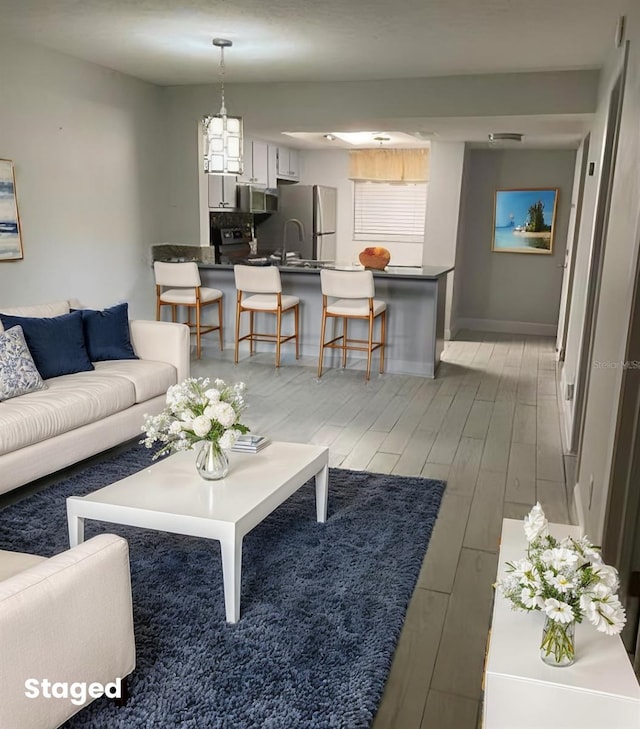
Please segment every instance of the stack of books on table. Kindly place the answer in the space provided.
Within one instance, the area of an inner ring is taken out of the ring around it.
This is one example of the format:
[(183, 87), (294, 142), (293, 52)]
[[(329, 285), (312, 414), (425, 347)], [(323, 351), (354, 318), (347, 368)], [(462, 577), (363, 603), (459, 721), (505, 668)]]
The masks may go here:
[(231, 450), (237, 452), (256, 453), (265, 447), (270, 443), (269, 439), (264, 436), (251, 434), (243, 434), (238, 437), (235, 444)]

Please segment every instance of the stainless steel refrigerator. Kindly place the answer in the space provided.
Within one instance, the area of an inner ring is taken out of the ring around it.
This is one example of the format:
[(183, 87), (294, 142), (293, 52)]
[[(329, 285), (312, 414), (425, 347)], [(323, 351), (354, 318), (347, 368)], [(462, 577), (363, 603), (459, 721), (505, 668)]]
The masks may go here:
[(298, 251), (302, 259), (335, 261), (336, 256), (337, 188), (318, 185), (305, 185), (293, 184), (279, 187), (278, 211), (259, 224), (256, 229), (259, 250), (268, 251), (282, 250), (286, 221), (292, 219), (301, 221), (304, 231), (303, 241), (299, 241), (299, 236), (296, 230), (297, 226), (287, 226), (287, 236), (286, 247), (288, 252)]

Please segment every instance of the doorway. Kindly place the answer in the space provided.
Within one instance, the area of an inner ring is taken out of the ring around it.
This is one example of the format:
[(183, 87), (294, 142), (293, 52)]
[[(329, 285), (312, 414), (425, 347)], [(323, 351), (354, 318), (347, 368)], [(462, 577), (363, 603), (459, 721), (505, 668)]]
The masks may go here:
[(579, 221), (581, 220), (586, 173), (588, 164), (590, 141), (590, 134), (588, 134), (583, 141), (577, 155), (575, 180), (577, 185), (572, 203), (568, 228), (567, 243), (563, 264), (557, 264), (564, 269), (562, 285), (556, 344), (557, 360), (562, 363), (564, 361), (569, 321), (571, 297), (572, 293), (575, 264), (575, 251), (579, 237), (580, 229)]
[(621, 120), (626, 60), (626, 55), (623, 68), (612, 89), (609, 101), (599, 188), (596, 207), (586, 295), (585, 313), (576, 378), (575, 401), (569, 447), (570, 453), (577, 453), (577, 461), (579, 465), (586, 411), (585, 401), (589, 386), (593, 350), (606, 240), (606, 234), (608, 227)]

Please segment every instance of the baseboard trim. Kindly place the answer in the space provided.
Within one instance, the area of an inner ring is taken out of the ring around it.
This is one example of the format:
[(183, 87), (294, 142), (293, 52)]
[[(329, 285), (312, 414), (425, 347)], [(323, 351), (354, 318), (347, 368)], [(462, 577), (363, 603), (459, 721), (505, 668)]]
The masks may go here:
[(457, 321), (457, 330), (466, 329), (477, 331), (517, 334), (549, 336), (556, 336), (557, 332), (557, 325), (531, 322), (527, 322), (473, 318), (459, 318)]

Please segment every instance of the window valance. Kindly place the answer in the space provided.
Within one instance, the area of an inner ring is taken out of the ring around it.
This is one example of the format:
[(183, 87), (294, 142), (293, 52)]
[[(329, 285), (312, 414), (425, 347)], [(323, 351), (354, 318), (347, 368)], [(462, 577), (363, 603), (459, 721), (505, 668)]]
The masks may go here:
[(349, 178), (355, 180), (363, 180), (393, 182), (426, 182), (429, 178), (429, 150), (424, 148), (418, 149), (372, 149), (354, 150), (350, 152)]

